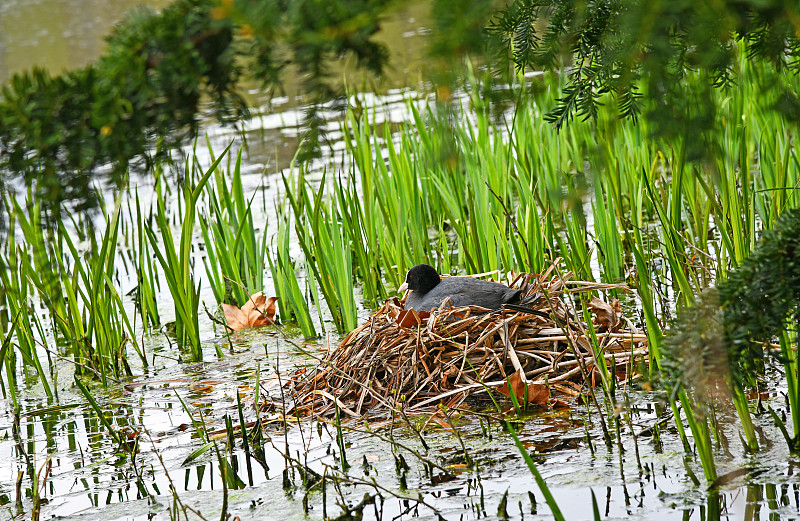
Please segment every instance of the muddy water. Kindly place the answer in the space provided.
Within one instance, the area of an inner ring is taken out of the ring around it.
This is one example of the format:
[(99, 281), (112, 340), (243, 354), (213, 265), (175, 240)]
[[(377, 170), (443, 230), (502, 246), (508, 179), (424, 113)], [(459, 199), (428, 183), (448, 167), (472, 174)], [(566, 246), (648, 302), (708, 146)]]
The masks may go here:
[[(362, 511), (367, 519), (406, 518), (472, 520), (485, 518), (552, 519), (551, 513), (507, 430), (484, 401), (472, 404), (473, 412), (455, 413), (449, 422), (416, 418), (428, 448), (404, 422), (381, 417), (345, 423), (345, 456), (351, 467), (344, 476), (336, 429), (329, 424), (285, 422), (274, 413), (265, 413), (264, 465), (248, 460), (238, 441), (229, 453), (223, 436), (226, 415), (238, 426), (237, 394), (241, 400), (246, 423), (257, 419), (253, 404), (256, 373), (263, 385), (261, 399), (278, 403), (281, 399), (278, 375), (285, 377), (291, 367), (314, 364), (314, 357), (294, 347), (300, 334), (290, 328), (280, 332), (268, 327), (235, 334), (230, 343), (203, 314), (201, 318), (206, 361), (198, 364), (179, 363), (165, 336), (158, 333), (143, 336), (150, 368), (134, 367), (135, 378), (112, 385), (107, 392), (94, 388), (106, 415), (121, 433), (140, 433), (138, 451), (134, 455), (117, 452), (102, 423), (73, 386), (70, 364), (56, 361), (58, 399), (49, 403), (34, 379), (19, 378), (20, 409), (16, 412), (8, 399), (0, 403), (0, 519), (29, 519), (37, 471), (40, 475), (41, 519), (112, 520), (170, 519), (175, 500), (210, 519), (218, 519), (224, 494), (218, 458), (213, 448), (187, 461), (209, 439), (217, 440), (222, 454), (245, 486), (228, 492), (228, 512), (242, 519), (319, 519), (337, 516), (369, 495), (376, 498)], [(719, 474), (732, 477), (717, 493), (709, 493), (692, 481), (703, 473), (693, 459), (687, 458), (658, 393), (631, 389), (631, 427), (623, 421), (621, 439), (606, 447), (596, 410), (584, 407), (540, 412), (512, 422), (568, 520), (593, 519), (593, 493), (602, 519), (797, 519), (800, 515), (799, 460), (789, 455), (779, 433), (765, 414), (756, 418), (772, 446), (762, 454), (744, 457), (738, 444), (734, 411), (720, 411), (733, 456), (718, 455)], [(39, 2), (3, 2), (0, 9), (0, 75), (36, 64), (58, 69), (82, 65), (102, 50), (102, 35), (131, 2)], [(269, 102), (255, 89), (248, 93), (260, 115), (244, 125), (248, 147), (244, 181), (246, 190), (258, 193), (257, 216), (271, 234), (274, 230), (274, 202), (279, 196), (277, 173), (286, 167), (295, 150), (302, 106), (290, 92)], [(426, 33), (418, 5), (383, 24), (393, 35), (395, 52), (408, 53), (399, 76), (412, 76), (422, 58), (419, 35)], [(365, 98), (379, 117), (399, 122), (406, 117), (405, 100), (422, 98), (400, 80), (387, 79)], [(239, 132), (208, 125), (205, 129), (215, 150), (221, 150), (233, 137), (240, 141)], [(326, 488), (306, 492), (302, 480), (301, 466), (328, 477)], [(318, 166), (340, 163), (343, 147), (335, 143)], [(316, 345), (305, 346), (312, 355), (339, 338), (329, 330)], [(145, 201), (152, 179), (135, 175), (132, 182)], [(766, 399), (777, 409), (784, 405), (778, 389), (772, 389)], [(126, 293), (136, 285), (132, 273), (123, 276), (120, 289)], [(172, 304), (164, 294), (159, 311), (169, 321)], [(661, 419), (667, 419), (658, 438), (647, 432)], [(212, 304), (213, 296), (204, 282), (200, 299)], [(340, 126), (332, 114), (329, 129), (334, 141)], [(197, 248), (196, 266), (202, 266), (202, 250)], [(225, 356), (217, 358), (214, 345), (219, 343)], [(409, 469), (397, 471), (401, 455)]]
[(105, 49), (105, 39), (110, 29), (126, 12), (139, 5), (148, 5), (154, 8), (159, 8), (169, 4), (169, 0), (4, 0), (0, 5), (0, 82), (4, 82), (14, 73), (29, 69), (35, 66), (46, 68), (54, 73), (86, 65), (98, 57)]

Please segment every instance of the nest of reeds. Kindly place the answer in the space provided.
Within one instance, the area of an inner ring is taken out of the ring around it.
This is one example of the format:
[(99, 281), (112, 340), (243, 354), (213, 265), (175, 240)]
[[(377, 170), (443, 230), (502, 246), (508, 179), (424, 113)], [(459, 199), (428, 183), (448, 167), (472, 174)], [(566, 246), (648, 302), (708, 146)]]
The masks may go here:
[(592, 318), (592, 329), (581, 320), (582, 314), (576, 307), (577, 293), (614, 288), (628, 291), (627, 286), (570, 280), (570, 273), (559, 277), (552, 267), (542, 274), (520, 274), (508, 285), (522, 289), (521, 303), (493, 311), (475, 307), (450, 307), (447, 302), (429, 314), (404, 310), (402, 302), (396, 298), (388, 300), (369, 320), (346, 336), (336, 349), (329, 351), (317, 368), (299, 370), (289, 382), (289, 389), (299, 413), (324, 415), (332, 412), (335, 404), (348, 415), (358, 416), (375, 409), (391, 410), (401, 404), (405, 412), (428, 412), (443, 404), (450, 408), (458, 406), (471, 395), (495, 389), (513, 397), (519, 403), (545, 404), (580, 395), (590, 385), (597, 385), (601, 379), (627, 374), (637, 360), (647, 362), (647, 338), (624, 317), (618, 299), (607, 303), (594, 296), (587, 303)]

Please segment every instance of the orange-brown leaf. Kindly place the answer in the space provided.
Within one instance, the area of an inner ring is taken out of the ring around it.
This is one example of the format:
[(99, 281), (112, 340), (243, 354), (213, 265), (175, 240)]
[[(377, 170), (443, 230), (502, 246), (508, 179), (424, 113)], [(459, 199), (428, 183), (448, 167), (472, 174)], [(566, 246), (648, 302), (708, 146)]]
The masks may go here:
[(260, 292), (250, 296), (247, 302), (240, 308), (236, 306), (223, 303), (222, 306), (224, 312), (227, 325), (231, 330), (240, 330), (245, 328), (266, 325), (274, 323), (274, 317), (276, 310), (276, 302), (279, 297), (270, 297), (268, 300), (264, 294)]
[(430, 312), (424, 311), (418, 312), (412, 309), (400, 311), (395, 321), (401, 328), (410, 328), (421, 325), (423, 321), (430, 316)]
[[(527, 383), (520, 369), (508, 378), (510, 384), (516, 398), (521, 405), (529, 404), (538, 405), (545, 405), (550, 397), (549, 391), (546, 385), (535, 383)], [(509, 397), (511, 396), (508, 387), (508, 382), (498, 389), (503, 394)]]

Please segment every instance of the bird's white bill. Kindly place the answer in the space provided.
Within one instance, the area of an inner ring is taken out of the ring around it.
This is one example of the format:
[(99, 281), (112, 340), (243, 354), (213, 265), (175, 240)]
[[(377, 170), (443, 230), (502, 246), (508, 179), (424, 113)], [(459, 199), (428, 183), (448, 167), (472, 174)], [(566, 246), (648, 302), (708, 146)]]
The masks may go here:
[(405, 292), (408, 288), (408, 283), (404, 281), (402, 285), (399, 287), (398, 292), (399, 293), (401, 293)]

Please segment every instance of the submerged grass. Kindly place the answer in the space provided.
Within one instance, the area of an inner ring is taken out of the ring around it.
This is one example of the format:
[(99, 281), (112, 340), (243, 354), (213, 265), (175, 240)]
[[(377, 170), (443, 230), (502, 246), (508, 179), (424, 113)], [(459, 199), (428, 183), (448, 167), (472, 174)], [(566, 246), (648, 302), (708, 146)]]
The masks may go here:
[[(10, 304), (17, 313), (17, 345), (25, 360), (36, 368), (39, 375), (44, 376), (34, 348), (37, 342), (46, 345), (47, 335), (36, 318), (26, 311), (28, 288), (33, 288), (50, 313), (53, 326), (53, 333), (58, 341), (65, 343), (75, 365), (77, 374), (91, 373), (107, 385), (107, 377), (117, 378), (130, 374), (126, 353), (128, 345), (132, 346), (146, 367), (147, 363), (139, 346), (121, 298), (114, 285), (117, 237), (120, 219), (120, 206), (118, 201), (112, 216), (105, 218), (105, 230), (98, 245), (93, 237), (86, 252), (79, 251), (63, 221), (59, 221), (55, 230), (46, 230), (40, 226), (41, 210), (38, 204), (29, 205), (27, 214), (14, 200), (15, 218), (23, 232), (27, 244), (33, 244), (31, 256), (23, 249), (19, 250), (18, 262), (2, 275), (7, 288), (12, 290)], [(31, 321), (37, 324), (38, 335), (34, 336)], [(52, 351), (47, 350), (48, 360)], [(45, 239), (45, 232), (51, 236)]]
[(45, 393), (51, 400), (54, 396), (54, 390), (50, 382), (52, 375), (47, 373), (42, 365), (37, 339), (42, 337), (43, 331), (38, 315), (30, 304), (30, 286), (28, 272), (30, 265), (28, 254), (22, 247), (15, 245), (12, 231), (10, 244), (14, 245), (8, 255), (0, 261), (0, 280), (3, 286), (3, 301), (9, 313), (9, 321), (4, 326), (5, 335), (0, 360), (6, 378), (3, 387), (4, 398), (10, 397), (13, 403), (17, 404), (17, 353), (21, 357), (22, 367), (34, 370)]
[[(82, 332), (84, 337), (71, 337), (72, 344), (81, 349), (80, 356), (75, 355), (76, 360), (86, 360), (90, 368), (97, 369), (105, 386), (107, 370), (116, 378), (131, 374), (126, 355), (126, 344), (130, 344), (139, 356), (143, 366), (147, 367), (147, 361), (138, 343), (130, 321), (119, 294), (114, 287), (112, 279), (115, 275), (116, 246), (120, 215), (120, 204), (118, 201), (113, 214), (107, 221), (99, 251), (84, 258), (77, 249), (63, 223), (59, 223), (59, 231), (70, 253), (74, 265), (72, 278), (64, 278), (64, 289), (69, 303), (68, 324), (72, 333)], [(81, 322), (81, 310), (85, 311), (85, 327)], [(68, 273), (67, 266), (62, 266), (63, 273)]]

